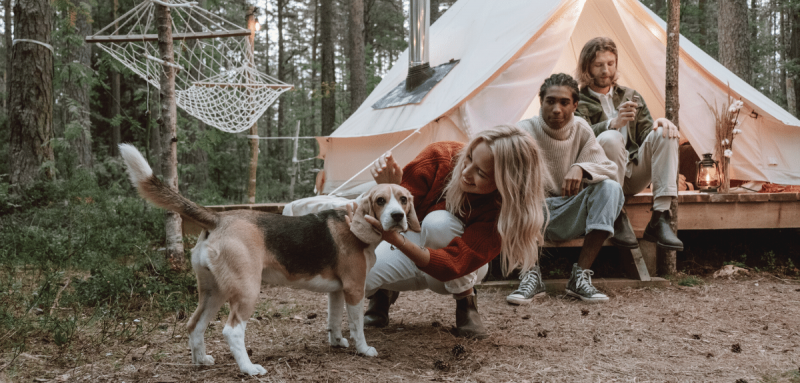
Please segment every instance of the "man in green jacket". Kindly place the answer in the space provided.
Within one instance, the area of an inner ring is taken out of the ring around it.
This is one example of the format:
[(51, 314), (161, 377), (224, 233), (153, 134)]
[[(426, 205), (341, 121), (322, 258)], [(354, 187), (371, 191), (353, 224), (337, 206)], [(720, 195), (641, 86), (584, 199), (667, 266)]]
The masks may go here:
[[(683, 250), (683, 244), (669, 227), (671, 197), (677, 197), (677, 179), (680, 135), (676, 126), (664, 117), (654, 121), (644, 101), (637, 91), (617, 84), (618, 75), (617, 71), (618, 53), (615, 43), (608, 37), (597, 37), (586, 43), (580, 55), (577, 76), (581, 87), (579, 104), (575, 114), (586, 119), (592, 127), (598, 140), (606, 155), (618, 168), (617, 180), (623, 187), (624, 195), (636, 194), (652, 183), (654, 201), (653, 213), (644, 233), (644, 239), (655, 242), (660, 247), (671, 250)], [(615, 233), (611, 240), (617, 246), (633, 248), (638, 246), (635, 235), (628, 226), (622, 224), (625, 215), (624, 209), (614, 224)]]

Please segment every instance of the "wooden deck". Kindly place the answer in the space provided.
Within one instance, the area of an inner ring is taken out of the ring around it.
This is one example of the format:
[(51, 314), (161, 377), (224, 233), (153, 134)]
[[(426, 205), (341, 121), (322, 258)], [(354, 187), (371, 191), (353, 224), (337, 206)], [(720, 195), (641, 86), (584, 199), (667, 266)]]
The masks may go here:
[[(692, 192), (679, 192), (678, 230), (762, 229), (769, 228), (800, 228), (800, 193), (741, 193), (723, 194)], [(622, 266), (628, 270), (631, 277), (641, 281), (664, 281), (659, 278), (651, 278), (650, 275), (655, 275), (657, 262), (655, 244), (640, 239), (651, 216), (652, 194), (643, 193), (627, 198), (625, 207), (632, 228), (640, 240), (640, 248), (633, 250), (620, 249), (621, 252), (630, 254), (631, 263)], [(225, 205), (207, 206), (210, 210), (223, 211), (245, 209), (281, 214), (285, 203), (259, 204)], [(569, 241), (556, 243), (546, 243), (545, 247), (582, 247), (583, 239)], [(183, 235), (196, 235), (200, 233), (200, 228), (184, 219), (183, 226)], [(605, 245), (611, 246), (607, 240)]]

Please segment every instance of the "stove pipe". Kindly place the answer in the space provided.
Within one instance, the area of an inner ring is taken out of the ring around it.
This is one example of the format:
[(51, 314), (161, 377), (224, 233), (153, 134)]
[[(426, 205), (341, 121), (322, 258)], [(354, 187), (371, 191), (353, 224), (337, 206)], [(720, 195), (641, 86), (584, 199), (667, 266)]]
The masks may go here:
[(409, 51), (409, 67), (406, 82), (406, 90), (411, 91), (433, 76), (434, 72), (430, 67), (429, 50), (430, 6), (430, 0), (410, 0), (410, 18)]

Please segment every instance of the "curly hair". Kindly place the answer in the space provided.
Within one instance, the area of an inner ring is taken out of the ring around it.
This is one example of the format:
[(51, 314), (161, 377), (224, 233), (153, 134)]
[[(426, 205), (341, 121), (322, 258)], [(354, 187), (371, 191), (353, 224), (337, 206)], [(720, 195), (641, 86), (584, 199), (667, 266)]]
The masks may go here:
[[(581, 88), (585, 87), (591, 84), (593, 80), (590, 71), (590, 66), (597, 56), (599, 54), (605, 52), (611, 52), (618, 58), (618, 51), (616, 45), (612, 39), (607, 37), (597, 37), (588, 41), (583, 47), (579, 57), (576, 77)], [(612, 81), (612, 85), (615, 85), (619, 77), (619, 72), (617, 72), (614, 79)]]
[(510, 125), (501, 125), (477, 134), (455, 157), (456, 165), (443, 192), (446, 202), (446, 210), (455, 215), (463, 215), (465, 206), (465, 193), (459, 185), (459, 176), (465, 168), (465, 157), (480, 143), (486, 143), (494, 156), (494, 167), (495, 181), (501, 200), (497, 228), (501, 236), (501, 248), (502, 270), (505, 275), (517, 268), (527, 271), (538, 262), (539, 245), (542, 244), (547, 212), (545, 201), (545, 183), (550, 177), (540, 148), (531, 135), (518, 127)]
[(579, 93), (578, 82), (570, 75), (563, 73), (556, 73), (558, 74), (553, 74), (545, 80), (539, 91), (539, 100), (543, 103), (547, 91), (550, 87), (557, 86), (567, 86), (572, 92), (572, 98), (573, 102), (579, 102)]

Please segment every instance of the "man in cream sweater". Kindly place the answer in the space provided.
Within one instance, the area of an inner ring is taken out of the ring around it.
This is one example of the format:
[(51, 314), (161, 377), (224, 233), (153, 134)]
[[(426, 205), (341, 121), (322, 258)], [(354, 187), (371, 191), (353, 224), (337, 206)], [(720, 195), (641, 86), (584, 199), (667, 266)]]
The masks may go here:
[[(590, 302), (603, 302), (608, 300), (607, 296), (599, 292), (591, 283), (591, 267), (604, 242), (614, 231), (614, 223), (624, 204), (623, 188), (614, 180), (618, 168), (605, 155), (588, 123), (584, 119), (573, 117), (579, 101), (578, 83), (570, 76), (562, 73), (553, 75), (544, 82), (539, 93), (541, 104), (540, 115), (527, 120), (520, 121), (517, 125), (531, 133), (539, 145), (550, 174), (549, 196), (546, 201), (549, 212), (549, 219), (545, 234), (546, 240), (563, 241), (585, 236), (584, 242), (578, 261), (573, 267), (566, 291), (568, 295)], [(522, 274), (519, 288), (507, 297), (508, 302), (514, 304), (527, 304), (536, 298), (545, 296), (545, 287), (542, 281), (539, 265)]]

